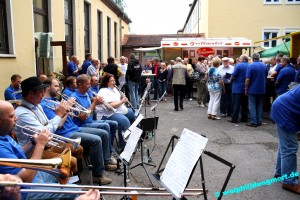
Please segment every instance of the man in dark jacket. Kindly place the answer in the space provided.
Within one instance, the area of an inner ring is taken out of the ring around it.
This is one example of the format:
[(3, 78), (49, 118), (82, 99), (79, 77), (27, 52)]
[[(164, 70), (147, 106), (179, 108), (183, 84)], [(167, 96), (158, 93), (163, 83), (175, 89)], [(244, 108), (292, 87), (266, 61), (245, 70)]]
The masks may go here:
[(130, 101), (132, 105), (135, 109), (139, 107), (139, 96), (138, 94), (140, 81), (141, 79), (142, 68), (139, 62), (140, 61), (135, 58), (135, 54), (132, 53), (129, 58), (130, 59), (128, 65), (126, 75), (128, 85), (130, 96)]
[(107, 63), (108, 63), (106, 67), (102, 70), (107, 73), (115, 75), (114, 76), (116, 81), (116, 84), (118, 87), (119, 83), (119, 79), (120, 73), (119, 75), (118, 64), (117, 66), (114, 62), (114, 58), (112, 57), (108, 57), (107, 59)]

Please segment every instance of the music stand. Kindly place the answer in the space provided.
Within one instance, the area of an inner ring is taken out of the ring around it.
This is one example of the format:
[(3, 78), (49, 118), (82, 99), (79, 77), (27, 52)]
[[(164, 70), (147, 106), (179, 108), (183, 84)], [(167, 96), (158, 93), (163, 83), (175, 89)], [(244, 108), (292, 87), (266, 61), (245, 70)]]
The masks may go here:
[[(202, 154), (195, 165), (192, 172), (186, 185), (186, 187), (188, 186), (194, 172), (198, 163), (199, 163), (200, 167), (200, 171), (201, 181), (203, 191), (204, 199), (207, 200), (207, 193), (205, 185), (204, 172), (202, 156), (203, 156), (203, 153), (216, 160), (230, 167), (230, 169), (223, 184), (221, 191), (219, 192), (220, 196), (219, 195), (218, 200), (222, 200), (221, 199), (226, 188), (233, 171), (235, 167), (235, 165), (212, 153), (208, 151), (204, 150), (203, 150)], [(162, 164), (163, 164), (168, 151), (171, 147), (171, 153), (174, 149), (175, 141), (175, 139), (179, 141), (180, 137), (173, 135), (169, 142), (169, 143), (161, 161), (155, 173), (151, 174), (158, 180), (160, 180), (161, 173), (164, 171), (164, 168), (162, 168)], [(205, 136), (201, 134), (203, 137), (207, 137)], [(185, 199), (184, 197), (181, 199)]]
[[(150, 177), (149, 173), (145, 167), (145, 165), (156, 167), (156, 165), (144, 162), (143, 157), (144, 153), (148, 153), (146, 152), (144, 152), (143, 146), (143, 142), (145, 138), (146, 135), (143, 136), (145, 137), (141, 136), (139, 140), (139, 144), (141, 149), (141, 159), (140, 163), (137, 164), (130, 168), (131, 169), (136, 168), (138, 166), (142, 166), (142, 167), (146, 173), (148, 178), (151, 183), (152, 187), (154, 187), (154, 185)], [(157, 125), (158, 117), (155, 118), (145, 118), (141, 120), (140, 125), (144, 133), (144, 131), (153, 129), (155, 124)], [(136, 150), (133, 155), (134, 158), (136, 152)], [(148, 158), (150, 159), (150, 157), (148, 154)], [(156, 121), (156, 123), (154, 122)]]
[[(154, 126), (155, 127), (152, 131), (152, 134), (154, 138), (154, 144), (150, 154), (152, 154), (155, 148), (157, 148), (160, 153), (161, 151), (157, 145), (156, 138), (156, 134), (155, 130), (157, 130), (157, 123), (159, 122), (155, 121), (153, 122), (155, 123)], [(161, 97), (159, 99), (154, 106), (152, 106), (150, 110), (153, 111), (153, 115), (155, 119), (156, 116), (156, 108), (157, 106), (162, 100), (167, 93), (167, 91), (165, 91)]]

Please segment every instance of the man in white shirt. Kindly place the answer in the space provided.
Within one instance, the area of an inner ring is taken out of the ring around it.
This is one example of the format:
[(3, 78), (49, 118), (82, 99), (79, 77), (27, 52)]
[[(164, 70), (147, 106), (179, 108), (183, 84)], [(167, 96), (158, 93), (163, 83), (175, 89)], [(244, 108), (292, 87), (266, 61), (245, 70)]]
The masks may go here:
[(223, 59), (222, 57), (222, 64), (219, 68), (220, 74), (222, 75), (225, 86), (225, 93), (223, 93), (221, 97), (220, 108), (220, 112), (222, 117), (229, 116), (231, 116), (232, 108), (231, 104), (232, 98), (231, 99), (232, 93), (232, 85), (230, 79), (232, 74), (234, 70), (234, 68), (233, 66), (229, 64), (229, 59), (228, 57), (224, 57)]
[(129, 91), (128, 87), (126, 83), (126, 79), (125, 76), (127, 71), (128, 65), (129, 64), (125, 61), (127, 60), (126, 57), (122, 56), (120, 58), (120, 64), (119, 62), (118, 66), (123, 74), (124, 75), (119, 77), (119, 81), (120, 85), (123, 85), (122, 89), (121, 87), (122, 93), (123, 91), (128, 98), (129, 96)]

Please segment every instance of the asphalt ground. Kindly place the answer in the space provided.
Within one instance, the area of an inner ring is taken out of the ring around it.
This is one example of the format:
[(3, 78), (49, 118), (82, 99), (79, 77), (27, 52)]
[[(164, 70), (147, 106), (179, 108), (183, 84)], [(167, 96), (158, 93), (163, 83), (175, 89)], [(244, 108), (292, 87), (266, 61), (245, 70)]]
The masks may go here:
[[(226, 117), (219, 120), (211, 120), (207, 119), (207, 107), (203, 108), (197, 107), (197, 103), (195, 99), (191, 101), (187, 100), (184, 101), (184, 110), (178, 111), (174, 111), (173, 98), (168, 96), (168, 101), (158, 104), (155, 115), (159, 117), (157, 130), (155, 132), (155, 138), (147, 139), (144, 142), (150, 150), (154, 149), (150, 156), (152, 160), (151, 164), (158, 166), (162, 158), (173, 135), (180, 136), (184, 128), (206, 136), (208, 140), (205, 150), (210, 152), (235, 165), (232, 175), (226, 188), (228, 190), (256, 182), (260, 182), (273, 178), (277, 152), (277, 146), (278, 142), (275, 125), (267, 117), (263, 119), (263, 125), (255, 128), (246, 126), (244, 122), (236, 124), (228, 122)], [(217, 199), (214, 193), (220, 191), (222, 187), (230, 168), (214, 159), (204, 154), (202, 157), (205, 182), (206, 189), (208, 190), (208, 199)], [(242, 191), (237, 194), (228, 194), (221, 199), (267, 199), (298, 200), (300, 196), (296, 194), (281, 189), (281, 183), (275, 182), (270, 185), (262, 186)], [(143, 167), (138, 166), (130, 170), (129, 180), (126, 182), (127, 186), (138, 187), (151, 187), (151, 183)], [(200, 167), (198, 162), (189, 184), (188, 188), (202, 188), (201, 182)], [(109, 186), (124, 186), (124, 178), (123, 173), (119, 175), (113, 172), (105, 172), (113, 181)], [(133, 166), (141, 162), (140, 147), (136, 153), (130, 166)], [(140, 113), (149, 117), (153, 117), (154, 113), (150, 111), (150, 107), (143, 107)], [(86, 165), (82, 176), (82, 184), (89, 184), (88, 173)], [(138, 199), (173, 199), (170, 197), (138, 196)], [(104, 199), (122, 199), (121, 195), (105, 195)], [(157, 167), (145, 166), (147, 172), (152, 173), (156, 172)], [(150, 176), (155, 187), (159, 187), (159, 183), (154, 177)], [(204, 199), (204, 195), (197, 197), (187, 197), (187, 199)], [(162, 166), (167, 162), (171, 152), (168, 152)], [(298, 162), (298, 173), (300, 168), (299, 163), (299, 149), (297, 158)], [(151, 105), (156, 104), (152, 100)]]

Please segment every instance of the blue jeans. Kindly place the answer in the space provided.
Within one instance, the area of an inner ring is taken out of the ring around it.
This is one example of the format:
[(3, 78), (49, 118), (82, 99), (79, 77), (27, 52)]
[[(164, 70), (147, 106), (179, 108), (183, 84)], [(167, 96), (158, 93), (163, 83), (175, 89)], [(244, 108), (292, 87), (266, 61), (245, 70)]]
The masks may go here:
[[(277, 127), (277, 132), (279, 140), (278, 149), (277, 160), (276, 164), (275, 173), (277, 175), (285, 175), (289, 176), (292, 172), (297, 172), (297, 158), (296, 153), (297, 155), (298, 145), (297, 132), (286, 131), (278, 126)], [(298, 180), (294, 177), (292, 178), (283, 180), (282, 183), (286, 184), (293, 185), (297, 184)]]
[[(67, 199), (73, 200), (78, 196), (75, 194), (68, 194), (48, 193), (27, 193), (29, 194), (22, 193), (22, 199), (28, 198), (26, 199), (43, 200), (51, 200), (64, 199), (69, 200)], [(40, 171), (37, 171), (36, 175), (33, 182), (36, 183), (46, 183), (50, 184), (51, 183), (58, 183), (57, 179), (52, 175), (48, 173)], [(52, 188), (50, 187), (31, 187), (31, 189), (48, 190), (52, 190)], [(58, 190), (62, 190), (62, 191), (66, 190), (81, 191), (80, 189), (70, 188), (63, 188), (65, 189), (55, 188)]]
[(128, 113), (125, 115), (118, 113), (113, 114), (112, 116), (108, 117), (103, 116), (102, 120), (103, 119), (107, 119), (112, 120), (118, 122), (118, 131), (119, 145), (122, 150), (125, 147), (126, 143), (124, 140), (122, 133), (123, 132), (124, 132), (130, 127), (131, 123), (133, 123), (135, 119), (134, 114), (132, 109), (128, 109)]
[(159, 92), (159, 96), (160, 98), (167, 89), (167, 80), (163, 82), (159, 82), (158, 80), (158, 88)]
[[(70, 138), (73, 139), (78, 138), (76, 137), (81, 137), (81, 144), (85, 150), (89, 151), (89, 155), (91, 163), (93, 166), (93, 175), (95, 176), (103, 174), (105, 170), (105, 161), (109, 161), (110, 156), (108, 155), (107, 154), (107, 149), (105, 152), (106, 145), (104, 145), (104, 143), (109, 141), (106, 137), (106, 132), (103, 130), (95, 128), (84, 127), (80, 127), (78, 132), (75, 132), (71, 133)], [(104, 138), (104, 140), (101, 139)]]
[(158, 97), (158, 78), (154, 77), (153, 82), (154, 94), (154, 98), (152, 99), (157, 99)]
[(112, 153), (112, 147), (115, 136), (118, 126), (118, 122), (113, 120), (96, 120), (96, 121), (101, 123), (105, 123), (109, 124), (110, 130), (110, 150)]
[(250, 123), (254, 125), (260, 125), (262, 122), (262, 118), (263, 100), (263, 94), (248, 94), (249, 102), (250, 119)]
[(128, 85), (130, 97), (130, 101), (134, 109), (137, 109), (139, 106), (139, 93), (138, 95), (139, 87), (139, 82), (128, 81)]

